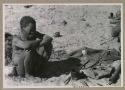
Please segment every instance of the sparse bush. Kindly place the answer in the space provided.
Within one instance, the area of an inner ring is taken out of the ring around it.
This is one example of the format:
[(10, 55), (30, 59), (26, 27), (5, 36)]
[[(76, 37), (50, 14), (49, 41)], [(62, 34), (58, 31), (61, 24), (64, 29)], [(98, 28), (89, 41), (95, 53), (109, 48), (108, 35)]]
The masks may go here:
[(13, 36), (9, 33), (5, 33), (5, 65), (11, 64), (10, 63), (12, 60), (12, 40)]

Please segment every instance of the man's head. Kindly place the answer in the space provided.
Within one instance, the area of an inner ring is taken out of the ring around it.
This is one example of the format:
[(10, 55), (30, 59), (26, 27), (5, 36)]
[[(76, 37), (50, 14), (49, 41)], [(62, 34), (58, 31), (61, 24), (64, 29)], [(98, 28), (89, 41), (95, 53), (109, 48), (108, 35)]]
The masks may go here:
[(21, 18), (20, 23), (21, 31), (24, 36), (28, 39), (30, 39), (33, 35), (36, 30), (36, 23), (35, 19), (31, 18), (33, 17), (27, 16), (25, 16)]

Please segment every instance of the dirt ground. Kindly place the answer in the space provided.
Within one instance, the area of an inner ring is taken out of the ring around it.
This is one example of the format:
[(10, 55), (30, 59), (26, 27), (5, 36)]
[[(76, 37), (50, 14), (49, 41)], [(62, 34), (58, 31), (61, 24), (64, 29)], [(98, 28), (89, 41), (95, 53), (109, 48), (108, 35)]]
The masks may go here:
[[(32, 5), (28, 7), (24, 5), (5, 5), (4, 8), (5, 32), (9, 32), (13, 35), (19, 33), (20, 29), (19, 24), (20, 18), (23, 16), (27, 16), (27, 15), (31, 16), (36, 19), (37, 25), (37, 29), (39, 32), (47, 34), (53, 37), (53, 50), (56, 51), (60, 50), (64, 50), (68, 53), (69, 53), (77, 49), (85, 46), (96, 49), (111, 49), (116, 48), (114, 49), (119, 50), (120, 43), (117, 42), (117, 39), (111, 40), (112, 39), (111, 34), (112, 27), (115, 25), (111, 24), (110, 25), (110, 21), (109, 17), (111, 12), (115, 13), (120, 10), (120, 6), (114, 5), (86, 5), (36, 5)], [(23, 79), (19, 79), (19, 77), (15, 78), (11, 78), (6, 75), (11, 71), (11, 66), (5, 66), (4, 73), (5, 71), (5, 84), (8, 86), (26, 86), (24, 85), (31, 86), (65, 86), (64, 82), (70, 74), (64, 74), (57, 77), (45, 78), (41, 79), (37, 77), (31, 77)], [(90, 86), (108, 86), (107, 83), (107, 79), (101, 79), (96, 81), (90, 82), (87, 84)], [(81, 82), (83, 80), (79, 80), (69, 84), (66, 86), (87, 86)], [(55, 32), (60, 32), (61, 36), (61, 37), (56, 38), (53, 36)], [(120, 79), (116, 84), (111, 86), (116, 86), (120, 85)], [(103, 43), (106, 42), (108, 43)], [(49, 60), (52, 61), (54, 60)], [(96, 82), (98, 83), (93, 83)]]

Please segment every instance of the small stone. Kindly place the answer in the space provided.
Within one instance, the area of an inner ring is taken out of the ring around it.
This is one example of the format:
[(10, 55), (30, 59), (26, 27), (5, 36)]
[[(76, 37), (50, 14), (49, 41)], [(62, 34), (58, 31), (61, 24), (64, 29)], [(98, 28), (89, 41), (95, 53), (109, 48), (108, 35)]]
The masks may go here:
[(26, 5), (23, 7), (28, 8), (32, 7), (32, 5)]
[(109, 17), (107, 18), (112, 19), (114, 16), (115, 15), (111, 12)]
[(62, 24), (65, 26), (66, 24), (67, 26), (67, 21), (63, 20)]
[(60, 32), (55, 32), (53, 36), (56, 37), (61, 37), (63, 35), (60, 35)]

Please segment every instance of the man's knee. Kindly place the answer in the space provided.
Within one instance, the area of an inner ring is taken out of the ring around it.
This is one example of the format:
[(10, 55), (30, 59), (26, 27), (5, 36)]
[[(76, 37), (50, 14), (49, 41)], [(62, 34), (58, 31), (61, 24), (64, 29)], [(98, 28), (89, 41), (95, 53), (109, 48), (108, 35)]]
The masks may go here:
[(28, 63), (35, 57), (36, 57), (36, 55), (34, 51), (25, 51), (25, 56), (24, 61), (24, 65)]
[(37, 49), (37, 53), (44, 58), (49, 59), (51, 55), (53, 46), (52, 45), (51, 43), (50, 45), (49, 45), (45, 47), (40, 47)]
[(25, 56), (24, 55), (23, 53), (19, 54), (15, 54), (13, 57), (13, 61), (12, 59), (14, 65), (18, 65), (21, 61), (23, 61)]

